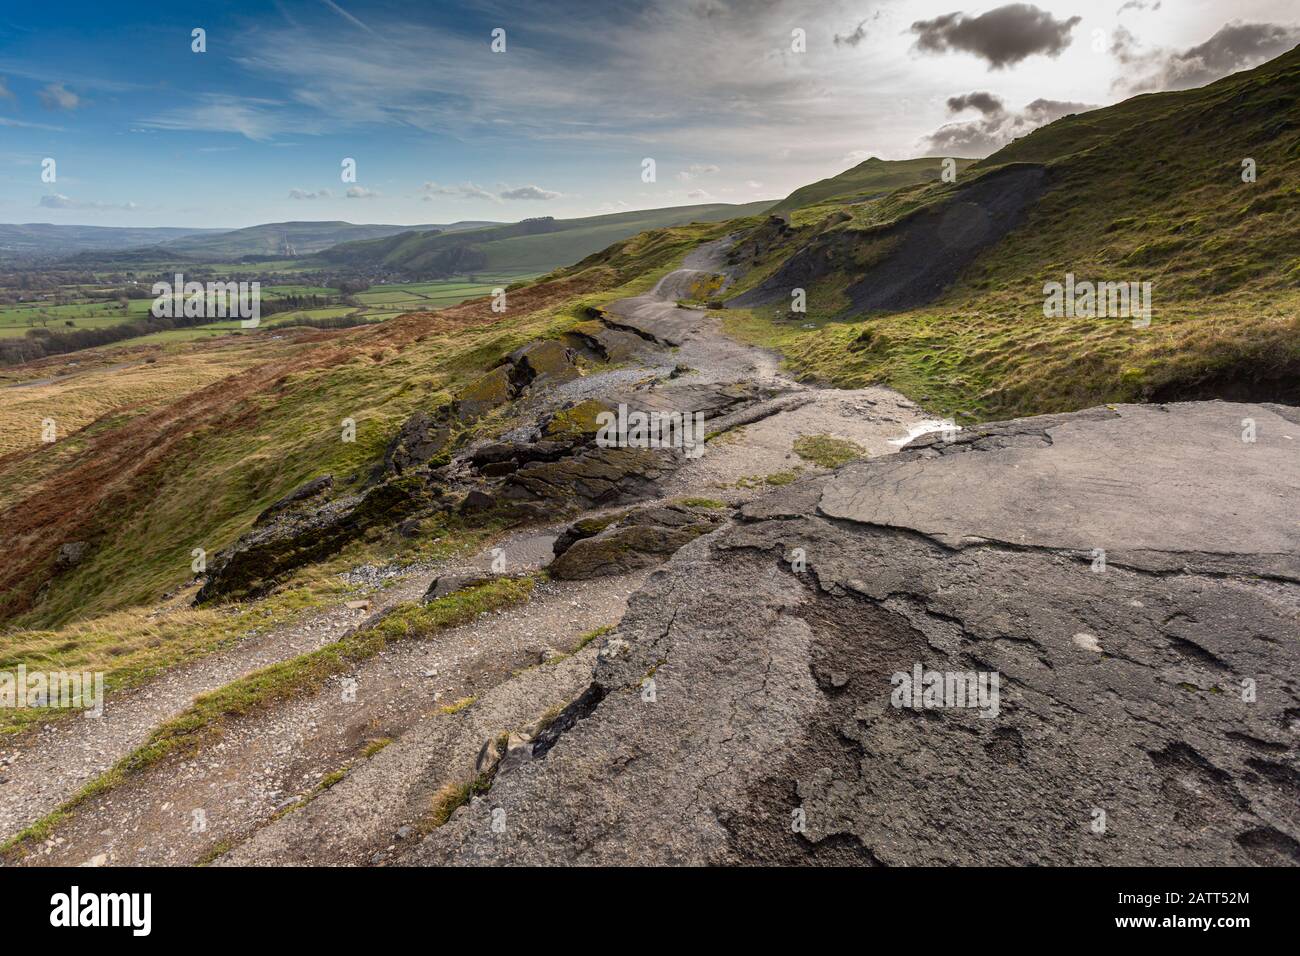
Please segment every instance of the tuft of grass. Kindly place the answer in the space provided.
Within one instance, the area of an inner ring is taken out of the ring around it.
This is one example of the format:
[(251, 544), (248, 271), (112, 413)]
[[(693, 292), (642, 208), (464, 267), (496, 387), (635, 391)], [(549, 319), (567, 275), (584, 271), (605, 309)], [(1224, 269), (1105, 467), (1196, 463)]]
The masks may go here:
[(480, 775), (473, 780), (446, 784), (437, 791), (432, 799), (431, 814), (428, 823), (433, 828), (439, 828), (447, 822), (457, 809), (469, 802), (474, 796), (490, 791), (494, 772), (487, 772)]
[(570, 652), (570, 656), (580, 651), (594, 641), (607, 634), (613, 630), (613, 625), (602, 625), (582, 635), (574, 646)]
[(232, 849), (234, 845), (233, 841), (227, 840), (223, 840), (215, 844), (204, 854), (198, 860), (195, 865), (199, 867), (207, 867)]
[(703, 508), (708, 509), (723, 509), (727, 507), (726, 503), (720, 500), (703, 497), (688, 497), (679, 499), (679, 503), (687, 507)]
[(471, 695), (462, 698), (449, 705), (442, 706), (438, 709), (438, 713), (442, 715), (453, 715), (461, 712), (467, 709), (477, 702), (477, 695)]
[(793, 450), (802, 458), (825, 469), (835, 469), (848, 462), (866, 456), (867, 451), (855, 442), (823, 434), (799, 436), (793, 444)]
[(790, 484), (799, 478), (802, 466), (797, 466), (793, 469), (781, 471), (764, 476), (748, 476), (738, 479), (733, 485), (738, 488), (758, 488), (766, 486), (778, 487)]

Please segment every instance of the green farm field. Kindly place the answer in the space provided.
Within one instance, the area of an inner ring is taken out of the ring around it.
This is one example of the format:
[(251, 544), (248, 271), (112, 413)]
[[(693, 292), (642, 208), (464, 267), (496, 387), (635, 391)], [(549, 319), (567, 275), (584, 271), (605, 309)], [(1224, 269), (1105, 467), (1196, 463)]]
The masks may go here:
[[(278, 313), (263, 318), (264, 328), (301, 319), (325, 319), (350, 317), (380, 322), (411, 311), (429, 311), (449, 307), (469, 299), (492, 294), (492, 290), (533, 276), (527, 275), (493, 275), (377, 286), (354, 296), (360, 307), (343, 304)], [(0, 307), (0, 337), (20, 337), (36, 326), (58, 331), (106, 328), (148, 315), (153, 299), (130, 299), (124, 305), (115, 300), (93, 301), (95, 290), (89, 287), (64, 287), (57, 296), (63, 305), (48, 301), (26, 302)], [(126, 340), (122, 343), (139, 344), (192, 341), (241, 331), (238, 320), (224, 320), (197, 327), (170, 330)], [(318, 285), (287, 283), (261, 286), (264, 304), (291, 295), (338, 296), (338, 289)]]

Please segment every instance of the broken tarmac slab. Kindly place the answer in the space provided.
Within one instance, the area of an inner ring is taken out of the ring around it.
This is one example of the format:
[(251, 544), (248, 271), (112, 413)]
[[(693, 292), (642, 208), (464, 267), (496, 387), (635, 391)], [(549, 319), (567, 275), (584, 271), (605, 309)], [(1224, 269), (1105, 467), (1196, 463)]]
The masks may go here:
[[(1277, 406), (1198, 403), (1137, 410), (1121, 407), (986, 426), (956, 449), (923, 442), (901, 454), (791, 485), (742, 508), (742, 520), (687, 545), (633, 597), (623, 621), (602, 646), (590, 687), (555, 724), (564, 729), (536, 759), (496, 778), (492, 789), (427, 837), (410, 860), (427, 864), (690, 864), (717, 863), (1205, 865), (1300, 864), (1296, 727), (1300, 720), (1300, 582), (1248, 567), (1257, 557), (1274, 566), (1274, 538), (1249, 535), (1263, 520), (1251, 508), (1197, 503), (1189, 513), (1224, 526), (1204, 529), (1207, 540), (1245, 550), (1207, 555), (1192, 527), (1174, 522), (1162, 534), (1146, 516), (1171, 489), (1135, 480), (1128, 494), (1075, 494), (1088, 457), (1123, 464), (1134, 476), (1171, 475), (1182, 489), (1199, 487), (1173, 463), (1207, 477), (1200, 495), (1222, 494), (1233, 475), (1254, 482), (1257, 452), (1268, 459), (1272, 483), (1300, 488), (1300, 454), (1275, 454), (1296, 441), (1296, 410)], [(918, 664), (927, 671), (999, 677), (993, 706), (899, 706), (895, 691)], [(1079, 502), (1105, 507), (1121, 553), (1162, 556), (1163, 570), (1108, 564), (1101, 570), (1078, 551)], [(983, 537), (1006, 529), (1031, 479), (1046, 495), (1060, 494), (1059, 529), (1046, 513), (1030, 515), (1023, 545)], [(1259, 448), (1246, 451), (1217, 441), (1223, 428), (1254, 418)], [(1264, 488), (1242, 487), (1236, 499), (1275, 511)], [(953, 516), (953, 502), (976, 486), (969, 517)], [(1207, 456), (1188, 462), (1174, 448), (1186, 441)], [(966, 468), (987, 479), (972, 486)]]
[[(1283, 417), (1283, 406), (1198, 402), (1164, 406), (1121, 405), (1080, 413), (1020, 420), (966, 430), (949, 443), (933, 433), (886, 460), (846, 467), (824, 492), (818, 510), (829, 517), (914, 530), (952, 547), (984, 542), (1089, 553), (1100, 548), (1109, 560), (1152, 570), (1239, 570), (1300, 580), (1300, 524), (1296, 520), (1296, 465), (1300, 458), (1300, 425)], [(1244, 420), (1254, 421), (1255, 442), (1242, 441)]]

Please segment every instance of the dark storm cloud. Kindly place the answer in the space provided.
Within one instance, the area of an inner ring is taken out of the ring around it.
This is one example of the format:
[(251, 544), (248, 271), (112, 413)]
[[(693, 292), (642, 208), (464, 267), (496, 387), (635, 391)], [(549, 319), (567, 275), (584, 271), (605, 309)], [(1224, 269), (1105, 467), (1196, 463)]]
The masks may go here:
[(1026, 121), (1035, 125), (1044, 125), (1065, 116), (1098, 108), (1096, 105), (1077, 102), (1051, 100), (1040, 98), (1027, 105), (1022, 112)]
[(1093, 105), (1073, 102), (1037, 99), (1018, 111), (1007, 111), (1001, 99), (989, 93), (977, 92), (950, 97), (947, 102), (950, 111), (955, 113), (966, 107), (976, 108), (985, 115), (978, 119), (946, 124), (927, 137), (922, 144), (926, 155), (981, 157), (989, 155), (1020, 136), (1069, 114), (1095, 109)]
[(974, 17), (957, 12), (914, 22), (909, 29), (917, 36), (914, 47), (926, 53), (943, 53), (952, 50), (972, 53), (987, 61), (992, 69), (1001, 69), (1019, 62), (1032, 55), (1039, 54), (1055, 57), (1071, 43), (1071, 29), (1082, 20), (1078, 15), (1058, 21), (1050, 13), (1031, 4), (1017, 3), (1003, 6)]
[(986, 115), (995, 115), (1004, 112), (1004, 103), (1000, 98), (991, 93), (979, 91), (947, 98), (946, 104), (950, 113), (956, 113), (968, 108), (973, 108)]
[(1119, 80), (1116, 85), (1131, 92), (1186, 89), (1206, 84), (1229, 74), (1258, 64), (1281, 54), (1300, 42), (1300, 28), (1275, 23), (1246, 23), (1235, 21), (1226, 24), (1205, 42), (1183, 51), (1159, 49), (1144, 52), (1134, 34), (1121, 27), (1115, 31), (1110, 51), (1121, 64), (1137, 68), (1139, 74), (1136, 78)]

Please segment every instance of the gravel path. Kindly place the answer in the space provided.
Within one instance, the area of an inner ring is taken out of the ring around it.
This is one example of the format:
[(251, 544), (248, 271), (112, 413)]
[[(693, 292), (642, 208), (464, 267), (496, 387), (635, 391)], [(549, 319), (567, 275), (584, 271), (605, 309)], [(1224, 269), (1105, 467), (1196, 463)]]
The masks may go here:
[[(420, 597), (432, 579), (445, 570), (463, 567), (489, 568), (494, 554), (490, 548), (468, 560), (404, 572), (394, 569), (360, 567), (346, 576), (355, 582), (374, 585), (356, 599), (370, 602), (367, 608), (348, 608), (344, 602), (262, 633), (254, 633), (236, 645), (169, 670), (165, 675), (138, 687), (107, 695), (102, 718), (74, 717), (55, 721), (12, 739), (0, 739), (0, 840), (9, 837), (56, 808), (143, 743), (155, 727), (186, 709), (196, 696), (219, 688), (251, 672), (313, 650), (337, 640), (389, 608)], [(553, 532), (531, 531), (498, 541), (505, 554), (507, 572), (534, 570), (548, 559)]]

